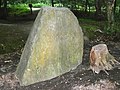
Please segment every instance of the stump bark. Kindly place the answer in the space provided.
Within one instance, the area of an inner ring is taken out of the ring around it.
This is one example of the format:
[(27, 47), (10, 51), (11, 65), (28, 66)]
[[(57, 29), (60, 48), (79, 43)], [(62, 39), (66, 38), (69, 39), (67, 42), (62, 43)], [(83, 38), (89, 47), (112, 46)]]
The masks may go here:
[(110, 74), (105, 70), (110, 70), (114, 68), (117, 64), (120, 64), (119, 62), (115, 60), (115, 59), (109, 52), (106, 44), (100, 44), (93, 46), (90, 52), (90, 67), (92, 70), (94, 72), (98, 74), (101, 70), (106, 71), (104, 72), (108, 75)]

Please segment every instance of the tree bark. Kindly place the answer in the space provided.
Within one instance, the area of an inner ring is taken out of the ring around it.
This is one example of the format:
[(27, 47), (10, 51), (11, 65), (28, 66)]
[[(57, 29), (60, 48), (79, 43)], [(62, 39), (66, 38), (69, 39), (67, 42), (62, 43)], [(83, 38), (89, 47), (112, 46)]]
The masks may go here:
[(89, 6), (89, 14), (90, 12), (90, 4)]
[(54, 0), (51, 0), (52, 7), (54, 7)]
[(109, 0), (107, 0), (106, 4), (107, 8), (107, 15), (108, 25), (108, 29), (107, 27), (108, 31), (109, 31), (113, 30), (114, 24), (114, 10), (115, 0), (107, 1)]
[(117, 0), (115, 0), (114, 5), (114, 15), (116, 11)]
[(1, 8), (2, 0), (0, 0), (0, 10)]
[(85, 12), (87, 12), (87, 9), (89, 2), (90, 1), (86, 0), (85, 5)]
[(102, 1), (103, 0), (95, 0), (95, 6), (96, 10), (96, 14), (98, 17), (100, 13), (101, 15), (101, 10), (102, 4), (101, 5)]
[(7, 0), (3, 0), (4, 10), (3, 14), (4, 13), (3, 19), (6, 19), (7, 15)]

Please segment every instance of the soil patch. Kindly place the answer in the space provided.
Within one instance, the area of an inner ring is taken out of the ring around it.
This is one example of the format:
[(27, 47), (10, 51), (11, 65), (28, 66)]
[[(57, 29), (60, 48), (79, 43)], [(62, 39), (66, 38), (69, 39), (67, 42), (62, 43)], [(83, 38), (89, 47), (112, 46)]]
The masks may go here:
[[(90, 50), (92, 46), (98, 43), (106, 43), (104, 42), (98, 42), (92, 41), (90, 42), (85, 44), (84, 48), (84, 52), (83, 63), (76, 68), (77, 69), (71, 70), (71, 71), (64, 74), (53, 79), (41, 82), (36, 83), (28, 86), (19, 86), (17, 79), (11, 78), (3, 78), (1, 79), (0, 83), (3, 81), (4, 81), (3, 84), (1, 84), (0, 90), (35, 90), (95, 90), (95, 88), (97, 88), (96, 90), (119, 90), (120, 88), (120, 66), (115, 66), (117, 67), (113, 70), (108, 71), (108, 73), (111, 75), (108, 75), (104, 72), (101, 71), (100, 74), (94, 74), (91, 69), (90, 71), (88, 68), (89, 68), (89, 56)], [(19, 60), (21, 53), (20, 53), (17, 52), (9, 54), (1, 55), (1, 57), (0, 61), (2, 61), (1, 72), (5, 71), (8, 73), (10, 73), (12, 71), (14, 72), (19, 61)], [(117, 61), (120, 61), (120, 54), (119, 56), (120, 50), (120, 43), (115, 43), (111, 41), (110, 41), (105, 44), (107, 44), (111, 54), (115, 57)], [(6, 76), (6, 77), (13, 76), (14, 78), (14, 74), (8, 74), (4, 75), (1, 75), (1, 77)], [(8, 81), (9, 81), (12, 80), (11, 83), (7, 82)], [(7, 67), (10, 66), (12, 67)], [(4, 84), (7, 83), (9, 84)], [(5, 66), (6, 68), (4, 68)], [(2, 69), (3, 67), (4, 69)], [(7, 79), (6, 81), (5, 79)], [(100, 89), (101, 88), (103, 89)]]

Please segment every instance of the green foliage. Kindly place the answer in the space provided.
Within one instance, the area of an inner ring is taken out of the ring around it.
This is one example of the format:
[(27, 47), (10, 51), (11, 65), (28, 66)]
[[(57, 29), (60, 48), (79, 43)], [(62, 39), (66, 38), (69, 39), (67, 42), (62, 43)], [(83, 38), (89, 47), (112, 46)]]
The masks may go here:
[(95, 37), (95, 30), (100, 29), (100, 26), (98, 26), (102, 23), (91, 19), (79, 19), (80, 25), (82, 28), (85, 35), (90, 39), (96, 38)]
[(42, 0), (21, 0), (22, 3), (38, 3)]
[(20, 0), (8, 0), (8, 3), (12, 5), (20, 3)]
[[(13, 5), (9, 4), (8, 7), (8, 14), (11, 16), (16, 16), (25, 15), (29, 13), (29, 8), (28, 4), (15, 4)], [(49, 6), (46, 4), (40, 3), (37, 3), (33, 4), (34, 9), (35, 8), (39, 8), (43, 6)]]
[(120, 13), (115, 13), (115, 21), (120, 22)]
[(47, 4), (41, 3), (37, 3), (33, 4), (34, 9), (35, 8), (39, 8), (43, 6), (49, 6)]
[[(119, 41), (120, 39), (120, 22), (116, 21), (118, 22), (114, 22), (114, 26), (113, 29), (109, 30), (107, 25), (107, 21), (96, 21), (92, 19), (79, 19), (80, 26), (81, 26), (85, 35), (91, 40), (96, 39), (98, 37), (102, 37), (102, 35), (106, 37), (106, 38), (103, 39), (107, 39), (108, 38), (110, 40)], [(103, 33), (95, 32), (100, 29)]]
[(105, 25), (104, 30), (105, 33), (109, 35), (111, 35), (119, 33), (120, 35), (120, 22), (114, 22), (114, 25), (112, 29), (108, 29), (108, 27), (109, 26)]
[(50, 3), (50, 0), (21, 0), (22, 3), (33, 3), (31, 4), (42, 3), (46, 4)]
[(120, 0), (116, 0), (117, 7), (118, 6), (120, 6)]
[(16, 16), (23, 15), (24, 15), (28, 13), (29, 12), (28, 5), (24, 4), (19, 4), (15, 5), (9, 5), (9, 10), (8, 14), (12, 16), (18, 15)]

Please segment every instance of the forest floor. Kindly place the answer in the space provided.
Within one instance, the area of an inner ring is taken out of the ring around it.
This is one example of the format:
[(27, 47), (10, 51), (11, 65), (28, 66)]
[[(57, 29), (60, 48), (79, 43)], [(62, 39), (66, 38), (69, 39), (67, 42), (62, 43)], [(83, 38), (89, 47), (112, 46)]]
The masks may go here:
[[(120, 42), (116, 42), (107, 40), (107, 41), (102, 40), (98, 40), (96, 37), (94, 40), (85, 40), (84, 48), (83, 61), (77, 68), (66, 73), (50, 80), (45, 81), (36, 83), (28, 86), (21, 86), (20, 87), (19, 82), (14, 75), (14, 73), (19, 62), (21, 54), (21, 51), (19, 50), (14, 52), (3, 54), (0, 55), (0, 90), (120, 90), (120, 67), (117, 68), (117, 67), (112, 70), (108, 71), (109, 75), (102, 71), (98, 74), (94, 74), (92, 71), (92, 70), (87, 69), (89, 68), (89, 56), (90, 50), (92, 47), (93, 46), (100, 43), (105, 43), (108, 47), (109, 51), (116, 59), (116, 60), (120, 62)], [(24, 16), (20, 19), (21, 18), (17, 18), (12, 22), (24, 27), (28, 27), (26, 33), (27, 37), (29, 33), (31, 26), (33, 22), (31, 20), (35, 19), (32, 16), (30, 22), (28, 17), (24, 19), (28, 22), (24, 22), (23, 19), (25, 16)], [(0, 21), (5, 24), (7, 23), (8, 24), (11, 22), (7, 21)], [(10, 17), (9, 20), (11, 19)]]
[[(116, 68), (107, 72), (110, 74), (108, 75), (104, 72), (101, 71), (100, 74), (95, 74), (91, 71), (93, 70), (88, 70), (89, 64), (89, 55), (91, 47), (100, 42), (90, 42), (85, 45), (84, 50), (83, 63), (76, 68), (77, 69), (71, 70), (71, 71), (64, 74), (53, 79), (41, 82), (36, 83), (28, 86), (19, 86), (19, 81), (14, 77), (14, 72), (18, 63), (19, 63), (20, 55), (22, 55), (18, 52), (11, 53), (2, 55), (1, 54), (0, 61), (4, 61), (2, 63), (2, 67), (0, 67), (3, 72), (9, 72), (9, 73), (1, 75), (0, 82), (0, 90), (120, 90), (120, 68)], [(116, 60), (120, 61), (120, 43), (115, 43), (110, 41), (110, 42), (105, 43), (107, 44), (110, 51), (113, 56), (115, 56)], [(12, 71), (13, 73), (11, 73)]]

